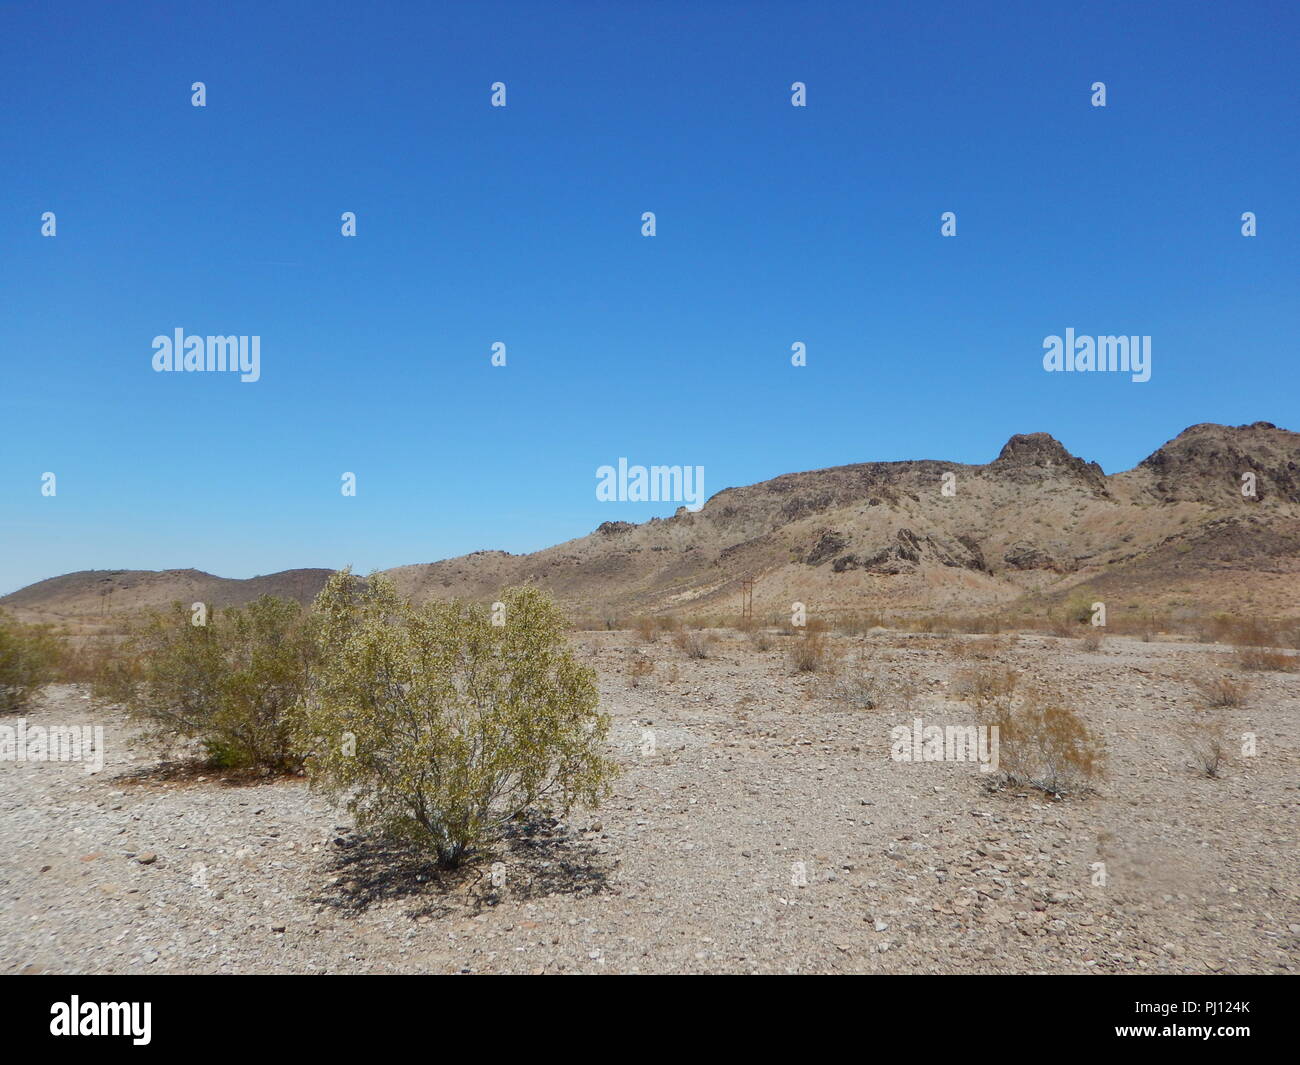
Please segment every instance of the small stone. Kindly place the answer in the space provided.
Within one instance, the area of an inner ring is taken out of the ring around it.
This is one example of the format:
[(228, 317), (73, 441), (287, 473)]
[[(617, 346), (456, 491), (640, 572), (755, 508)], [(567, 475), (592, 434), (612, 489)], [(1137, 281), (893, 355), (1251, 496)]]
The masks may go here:
[(143, 852), (136, 859), (139, 864), (146, 865), (153, 864), (157, 859), (157, 854), (153, 852)]

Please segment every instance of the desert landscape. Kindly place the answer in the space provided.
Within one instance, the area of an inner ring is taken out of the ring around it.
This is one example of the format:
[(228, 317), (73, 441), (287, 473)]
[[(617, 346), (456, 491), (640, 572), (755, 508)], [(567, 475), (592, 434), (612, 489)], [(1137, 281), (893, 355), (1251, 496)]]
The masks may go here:
[[(1295, 973), (1300, 936), (1300, 619), (1295, 592), (1300, 555), (1300, 436), (1263, 422), (1241, 427), (1193, 426), (1133, 470), (1108, 477), (1042, 433), (1017, 436), (984, 467), (928, 461), (844, 466), (717, 492), (700, 511), (638, 525), (606, 523), (590, 535), (526, 557), (490, 552), (388, 572), (399, 594), (421, 603), (463, 598), (487, 607), (503, 586), (534, 585), (554, 595), (573, 621), (565, 638), (580, 666), (594, 671), (615, 774), (605, 800), (555, 817), (542, 805), (456, 868), (439, 868), (421, 849), (367, 832), (296, 773), (214, 765), (191, 743), (161, 747), (105, 692), (104, 671), (143, 612), (176, 603), (240, 608), (265, 594), (310, 604), (330, 572), (301, 570), (238, 582), (191, 571), (78, 573), (41, 582), (0, 599), (10, 616), (53, 635), (64, 649), (54, 676), (22, 708), (26, 726), (101, 725), (103, 764), (34, 762), (0, 765), (0, 886), (8, 919), (0, 930), (0, 968), (9, 973), (1255, 973)], [(1002, 770), (985, 773), (972, 757), (920, 757), (922, 728), (973, 729), (1002, 725)]]

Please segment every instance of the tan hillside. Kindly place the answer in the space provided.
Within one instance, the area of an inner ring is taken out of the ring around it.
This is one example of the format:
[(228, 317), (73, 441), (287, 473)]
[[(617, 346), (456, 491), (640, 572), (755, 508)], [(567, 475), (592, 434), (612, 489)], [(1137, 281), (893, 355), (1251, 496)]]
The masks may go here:
[[(980, 466), (929, 460), (860, 464), (792, 474), (714, 494), (700, 511), (634, 524), (611, 519), (588, 535), (526, 556), (490, 551), (389, 570), (403, 591), (414, 596), (492, 598), (503, 586), (533, 580), (553, 589), (579, 616), (618, 618), (644, 613), (723, 616), (738, 613), (742, 579), (754, 578), (754, 610), (762, 616), (788, 612), (794, 600), (821, 614), (989, 611), (1027, 602), (1048, 606), (1075, 595), (1101, 595), (1113, 610), (1229, 611), (1279, 616), (1300, 614), (1300, 435), (1262, 422), (1238, 427), (1204, 424), (1190, 427), (1132, 470), (1108, 476), (1045, 433), (1012, 436), (995, 460)], [(113, 613), (173, 601), (243, 602), (265, 592), (307, 600), (317, 592), (328, 571), (296, 570), (240, 582), (190, 571), (77, 573), (34, 584), (0, 600), (0, 606), (31, 616), (95, 615), (104, 607), (99, 592), (111, 585)], [(1242, 494), (1244, 473), (1255, 474), (1255, 497)], [(942, 491), (949, 473), (953, 494)]]
[(101, 617), (161, 607), (177, 601), (187, 604), (199, 601), (220, 606), (241, 605), (266, 594), (308, 602), (316, 596), (332, 571), (325, 569), (296, 569), (242, 580), (218, 577), (195, 569), (155, 571), (129, 570), (96, 570), (75, 572), (32, 584), (0, 599), (0, 606), (23, 620)]
[[(988, 465), (965, 465), (929, 460), (860, 464), (782, 476), (759, 484), (720, 491), (699, 511), (636, 525), (611, 520), (584, 537), (527, 556), (488, 552), (390, 571), (405, 590), (415, 595), (488, 597), (502, 585), (533, 579), (552, 588), (580, 612), (613, 617), (655, 612), (726, 614), (739, 610), (742, 578), (755, 578), (754, 609), (761, 615), (786, 612), (796, 600), (821, 613), (987, 610), (1040, 594), (1048, 604), (1087, 587), (1134, 609), (1244, 610), (1280, 615), (1296, 613), (1300, 583), (1300, 435), (1265, 423), (1244, 426), (1197, 425), (1182, 433), (1132, 470), (1107, 477), (1097, 465), (1073, 456), (1048, 433), (1016, 435)], [(1256, 474), (1256, 497), (1243, 497), (1241, 474)], [(944, 475), (951, 473), (953, 494), (943, 494)]]

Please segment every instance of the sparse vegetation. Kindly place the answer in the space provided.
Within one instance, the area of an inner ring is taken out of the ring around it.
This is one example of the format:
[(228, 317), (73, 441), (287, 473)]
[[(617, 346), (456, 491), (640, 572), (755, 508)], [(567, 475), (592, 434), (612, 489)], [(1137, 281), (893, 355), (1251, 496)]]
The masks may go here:
[(576, 803), (595, 805), (606, 792), (616, 766), (603, 753), (610, 719), (599, 711), (594, 671), (577, 663), (564, 641), (565, 622), (553, 599), (533, 586), (504, 591), (505, 625), (494, 626), (486, 610), (465, 602), (430, 601), (420, 608), (399, 597), (389, 580), (377, 576), (363, 582), (345, 570), (331, 578), (318, 600), (323, 645), (331, 651), (321, 662), (318, 684), (305, 716), (303, 734), (311, 745), (308, 772), (330, 794), (344, 799), (361, 826), (432, 850), (441, 866), (453, 867), (500, 836), (509, 822), (544, 804), (565, 815)]
[(986, 666), (981, 668), (969, 668), (958, 671), (953, 677), (952, 692), (956, 697), (968, 701), (974, 706), (983, 708), (1007, 705), (1015, 693), (1019, 680), (1019, 673), (1014, 669), (998, 666)]
[(48, 627), (21, 624), (0, 611), (0, 713), (13, 713), (23, 708), (39, 688), (51, 680), (58, 655), (58, 646)]
[(655, 664), (651, 658), (637, 651), (633, 656), (628, 666), (629, 685), (634, 688), (639, 687), (641, 681), (649, 676), (654, 672)]
[(810, 621), (795, 638), (788, 651), (791, 666), (798, 672), (810, 672), (827, 671), (834, 665), (835, 655), (826, 635), (826, 625)]
[(855, 657), (836, 679), (834, 689), (836, 696), (855, 709), (872, 710), (879, 708), (883, 701), (882, 684), (874, 669), (861, 657)]
[(674, 644), (677, 648), (685, 653), (688, 658), (701, 660), (709, 658), (713, 638), (710, 634), (698, 629), (680, 629), (674, 635)]
[(1237, 707), (1244, 705), (1250, 689), (1249, 682), (1237, 679), (1229, 675), (1220, 673), (1210, 673), (1199, 676), (1194, 676), (1191, 681), (1207, 706), (1214, 708)]
[(1061, 695), (1039, 687), (1029, 687), (1014, 695), (1000, 696), (979, 706), (983, 724), (999, 726), (999, 767), (995, 782), (1034, 787), (1056, 796), (1083, 793), (1092, 790), (1102, 774), (1104, 757), (1099, 737), (1087, 726), (1082, 717)]
[(1200, 713), (1189, 723), (1185, 731), (1185, 738), (1196, 769), (1209, 779), (1219, 778), (1228, 747), (1224, 721), (1219, 715), (1211, 713)]
[(1272, 671), (1277, 672), (1294, 672), (1300, 664), (1300, 658), (1281, 650), (1266, 647), (1250, 646), (1240, 646), (1233, 651), (1236, 663), (1241, 670), (1256, 672)]
[(317, 654), (313, 618), (298, 602), (265, 596), (242, 608), (212, 611), (203, 624), (194, 624), (192, 612), (177, 602), (169, 612), (153, 612), (127, 641), (124, 651), (127, 663), (115, 679), (116, 692), (132, 718), (143, 723), (161, 741), (197, 739), (214, 765), (224, 768), (258, 767), (277, 771), (295, 771), (302, 763), (294, 744), (294, 729), (306, 697)]

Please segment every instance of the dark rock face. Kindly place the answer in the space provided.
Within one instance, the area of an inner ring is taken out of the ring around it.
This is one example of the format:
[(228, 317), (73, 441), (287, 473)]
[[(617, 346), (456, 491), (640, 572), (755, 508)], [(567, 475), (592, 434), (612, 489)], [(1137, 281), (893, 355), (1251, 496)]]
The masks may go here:
[(1017, 570), (1046, 569), (1061, 572), (1073, 567), (1064, 566), (1048, 552), (1038, 546), (1018, 541), (1003, 555), (1003, 561), (1010, 567)]
[(930, 537), (918, 537), (911, 529), (901, 528), (896, 533), (895, 542), (869, 555), (846, 554), (835, 559), (831, 569), (837, 573), (855, 569), (886, 575), (894, 575), (909, 572), (924, 559), (929, 559), (951, 567), (983, 570), (987, 568), (978, 543), (969, 537), (961, 537), (953, 544)]
[[(1155, 474), (1154, 494), (1163, 502), (1192, 501), (1222, 504), (1239, 500), (1257, 502), (1268, 498), (1300, 503), (1300, 435), (1279, 429), (1266, 421), (1234, 429), (1212, 424), (1199, 424), (1189, 428), (1145, 459), (1139, 467)], [(1243, 473), (1254, 476), (1254, 496), (1242, 496)]]
[(849, 540), (841, 534), (833, 530), (826, 530), (819, 538), (804, 560), (808, 565), (817, 566), (829, 560), (834, 557), (847, 546)]
[(1085, 483), (1097, 494), (1106, 494), (1105, 474), (1097, 463), (1086, 461), (1071, 454), (1062, 444), (1049, 434), (1040, 432), (1028, 434), (1018, 434), (1011, 437), (995, 460), (985, 468), (992, 474), (1005, 477), (1018, 483), (1030, 483), (1054, 476), (1074, 478)]
[(624, 521), (607, 521), (598, 526), (596, 532), (604, 536), (612, 536), (621, 534), (629, 531), (635, 528), (635, 524)]

